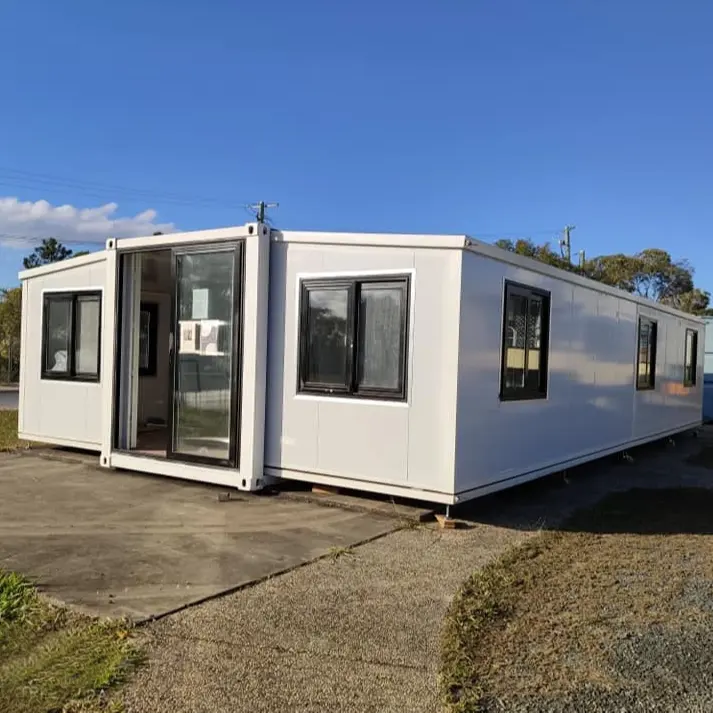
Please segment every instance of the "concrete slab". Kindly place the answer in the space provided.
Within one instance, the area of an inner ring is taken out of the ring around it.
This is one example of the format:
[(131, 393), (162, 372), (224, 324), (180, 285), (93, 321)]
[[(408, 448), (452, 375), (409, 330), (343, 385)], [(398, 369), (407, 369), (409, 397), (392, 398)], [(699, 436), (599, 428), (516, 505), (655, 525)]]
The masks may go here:
[(394, 529), (397, 524), (392, 518), (276, 498), (238, 493), (225, 503), (218, 500), (220, 488), (136, 474), (113, 472), (24, 455), (0, 456), (0, 567), (27, 574), (46, 594), (95, 614), (130, 617), (137, 619), (155, 617), (298, 566), (328, 553), (332, 547), (345, 547), (371, 539)]
[[(404, 523), (427, 522), (434, 519), (434, 510), (420, 502), (403, 498), (394, 498), (380, 494), (341, 489), (335, 492), (314, 492), (308, 483), (285, 480), (277, 485), (271, 495), (283, 499), (296, 501), (380, 515), (392, 518)], [(30, 457), (81, 464), (99, 468), (99, 453), (84, 451), (66, 447), (36, 445), (30, 450), (20, 452)]]

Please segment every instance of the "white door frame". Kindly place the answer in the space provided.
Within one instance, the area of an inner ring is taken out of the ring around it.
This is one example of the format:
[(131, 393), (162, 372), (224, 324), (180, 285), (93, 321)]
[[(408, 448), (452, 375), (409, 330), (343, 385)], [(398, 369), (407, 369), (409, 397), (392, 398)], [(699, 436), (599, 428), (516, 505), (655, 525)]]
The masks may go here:
[[(107, 357), (102, 388), (102, 402), (103, 408), (101, 465), (108, 468), (117, 467), (174, 477), (210, 482), (246, 490), (255, 490), (265, 486), (264, 463), (269, 276), (270, 229), (258, 222), (234, 228), (137, 238), (107, 239), (106, 287), (102, 318), (104, 327), (102, 346)], [(120, 253), (172, 248), (184, 245), (217, 243), (244, 239), (245, 267), (243, 290), (243, 350), (240, 399), (240, 447), (239, 468), (235, 470), (212, 466), (196, 465), (130, 454), (114, 448), (117, 385), (116, 368), (117, 349), (125, 348), (117, 344), (118, 270)]]

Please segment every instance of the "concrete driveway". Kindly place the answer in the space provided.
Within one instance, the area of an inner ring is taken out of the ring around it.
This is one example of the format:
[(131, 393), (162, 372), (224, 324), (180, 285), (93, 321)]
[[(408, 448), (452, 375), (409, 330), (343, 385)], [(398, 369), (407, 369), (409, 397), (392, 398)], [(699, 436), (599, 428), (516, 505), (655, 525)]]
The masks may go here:
[(235, 501), (219, 502), (218, 495), (225, 489), (136, 474), (113, 472), (71, 463), (52, 461), (29, 455), (0, 455), (0, 567), (28, 575), (46, 594), (96, 614), (131, 617), (139, 620), (171, 612), (187, 605), (298, 566), (328, 552), (332, 547), (347, 547), (396, 529), (396, 521), (377, 515), (319, 506), (311, 503), (234, 492)]

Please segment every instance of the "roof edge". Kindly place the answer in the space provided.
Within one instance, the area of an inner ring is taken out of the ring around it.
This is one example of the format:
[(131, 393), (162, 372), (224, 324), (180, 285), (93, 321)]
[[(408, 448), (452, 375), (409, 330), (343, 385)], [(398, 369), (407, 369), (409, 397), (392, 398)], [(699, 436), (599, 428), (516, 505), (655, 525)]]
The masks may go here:
[(492, 259), (535, 272), (576, 285), (589, 288), (622, 299), (681, 318), (701, 324), (705, 324), (703, 317), (691, 314), (652, 300), (648, 299), (582, 276), (543, 263), (533, 258), (523, 256), (473, 238), (467, 237), (465, 250)]
[(49, 274), (102, 261), (106, 259), (106, 250), (103, 249), (89, 254), (69, 258), (37, 267), (23, 270), (18, 273), (18, 277), (21, 281), (27, 279)]

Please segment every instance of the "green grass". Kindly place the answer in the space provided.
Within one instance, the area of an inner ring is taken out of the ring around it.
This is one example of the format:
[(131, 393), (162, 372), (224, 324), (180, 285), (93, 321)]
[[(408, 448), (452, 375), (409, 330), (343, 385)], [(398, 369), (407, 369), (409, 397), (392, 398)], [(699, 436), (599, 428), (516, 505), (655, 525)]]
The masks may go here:
[(125, 679), (140, 660), (140, 653), (127, 622), (118, 620), (100, 620), (74, 613), (65, 608), (53, 605), (40, 596), (32, 585), (17, 574), (0, 571), (0, 713), (46, 713), (52, 711), (67, 713), (81, 712), (86, 713), (120, 711), (122, 706), (110, 698), (111, 689)]
[(15, 410), (0, 410), (0, 452), (20, 449), (29, 447), (28, 443), (18, 439), (17, 433), (18, 427), (18, 412)]
[[(579, 512), (558, 531), (545, 531), (473, 574), (462, 586), (450, 606), (443, 628), (440, 683), (446, 711), (464, 713), (499, 710), (585, 710), (591, 707), (585, 700), (591, 693), (611, 697), (608, 702), (635, 699), (639, 710), (650, 710), (666, 698), (672, 711), (676, 708), (671, 665), (649, 649), (632, 656), (626, 646), (649, 637), (658, 642), (675, 642), (661, 649), (680, 653), (685, 667), (704, 688), (711, 674), (710, 662), (691, 648), (713, 629), (713, 521), (713, 491), (691, 488), (668, 490), (637, 490), (610, 495), (592, 508)], [(648, 681), (646, 671), (656, 674)]]

